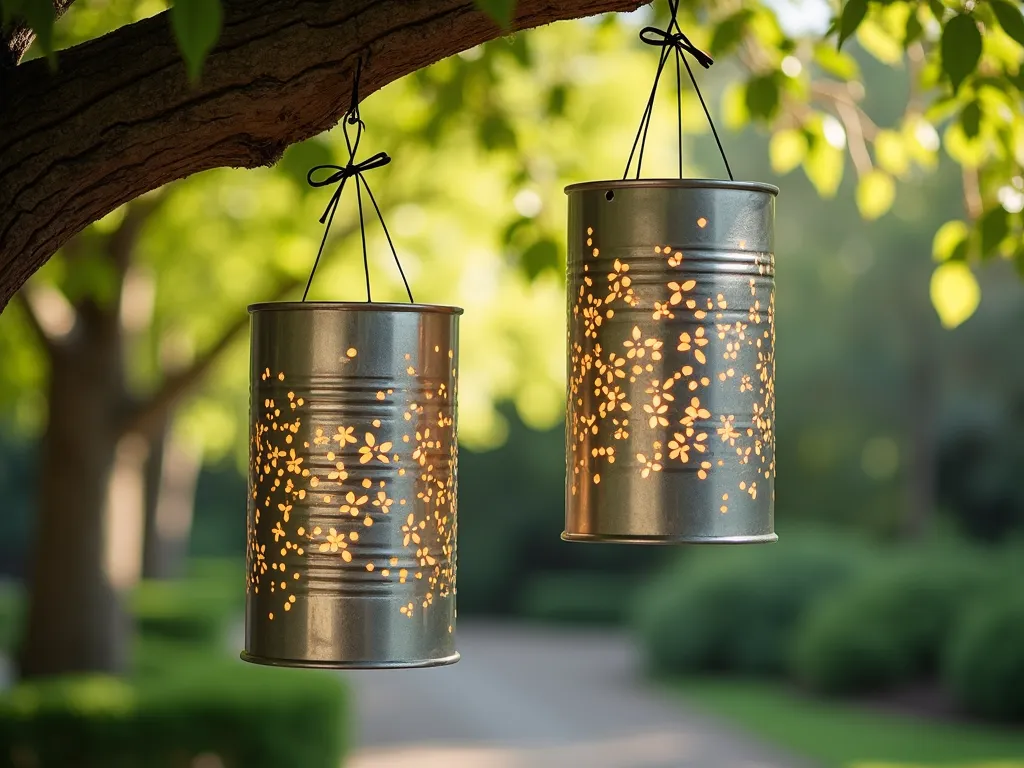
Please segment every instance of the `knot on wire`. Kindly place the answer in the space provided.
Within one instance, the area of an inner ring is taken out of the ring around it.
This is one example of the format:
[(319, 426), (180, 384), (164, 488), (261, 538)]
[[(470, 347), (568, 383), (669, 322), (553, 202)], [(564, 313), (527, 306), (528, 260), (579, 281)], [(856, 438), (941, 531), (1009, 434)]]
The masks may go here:
[[(361, 162), (355, 164), (352, 157), (346, 166), (327, 164), (315, 166), (307, 173), (307, 182), (310, 187), (319, 188), (338, 184), (324, 212), (319, 221), (323, 225), (339, 203), (346, 181), (351, 178), (358, 177), (362, 180), (362, 175), (367, 171), (382, 167), (390, 163), (392, 159), (386, 152), (381, 151)], [(314, 177), (321, 171), (332, 171), (326, 177), (318, 179)]]
[(663, 48), (671, 48), (681, 53), (690, 53), (703, 68), (708, 69), (714, 62), (712, 57), (695, 46), (682, 31), (671, 32), (672, 26), (676, 23), (673, 19), (673, 24), (666, 30), (648, 26), (642, 29), (639, 35), (641, 41), (646, 44)]
[(659, 61), (652, 88), (626, 164), (623, 179), (628, 178), (635, 154), (637, 159), (636, 178), (640, 177), (647, 136), (653, 114), (653, 109), (659, 81), (670, 58), (675, 59), (678, 137), (678, 165), (679, 179), (683, 177), (682, 68), (687, 73), (710, 126), (730, 180), (733, 175), (709, 110), (694, 76), (693, 71), (685, 54), (689, 54), (705, 69), (709, 69), (714, 62), (712, 57), (695, 46), (681, 30), (678, 20), (680, 0), (668, 0), (670, 22), (665, 29), (649, 26), (642, 29), (639, 36), (643, 43), (660, 48)]

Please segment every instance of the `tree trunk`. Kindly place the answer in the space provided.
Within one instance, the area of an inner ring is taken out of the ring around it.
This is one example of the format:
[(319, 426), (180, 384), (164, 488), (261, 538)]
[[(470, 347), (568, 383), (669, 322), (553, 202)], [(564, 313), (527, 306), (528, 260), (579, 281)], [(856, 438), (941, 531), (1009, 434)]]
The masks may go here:
[(201, 466), (201, 457), (195, 449), (187, 450), (174, 436), (169, 426), (169, 416), (152, 442), (146, 469), (146, 505), (143, 562), (143, 577), (147, 579), (175, 579), (184, 575), (189, 547), (196, 489)]
[[(190, 83), (173, 38), (167, 12), (122, 28), (59, 53), (59, 69), (52, 73), (43, 59), (0, 70), (0, 312), (23, 283), (69, 238), (122, 204), (174, 180), (214, 167), (254, 167), (274, 163), (289, 144), (309, 138), (333, 126), (349, 106), (356, 59), (364, 60), (360, 93), (365, 97), (391, 81), (505, 33), (469, 0), (225, 0), (223, 35), (205, 63), (200, 83)], [(513, 29), (526, 29), (559, 20), (606, 12), (634, 10), (646, 0), (517, 0)]]
[(42, 444), (39, 499), (32, 562), (28, 618), (21, 658), (21, 676), (30, 677), (89, 671), (120, 673), (126, 670), (128, 626), (109, 561), (109, 541), (116, 533), (107, 514), (111, 479), (119, 444), (117, 409), (122, 392), (119, 338), (111, 324), (84, 322), (80, 338), (51, 351), (48, 424)]

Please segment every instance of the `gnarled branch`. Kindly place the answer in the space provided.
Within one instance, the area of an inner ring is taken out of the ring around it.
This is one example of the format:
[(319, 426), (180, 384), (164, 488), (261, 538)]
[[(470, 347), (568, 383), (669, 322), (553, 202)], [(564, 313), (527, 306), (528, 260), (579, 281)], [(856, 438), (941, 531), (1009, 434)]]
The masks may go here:
[[(226, 0), (222, 38), (206, 62), (201, 83), (190, 85), (165, 13), (59, 53), (59, 71), (51, 73), (44, 61), (32, 61), (0, 75), (0, 311), (31, 274), (69, 238), (120, 205), (166, 183), (214, 167), (254, 167), (273, 163), (288, 145), (330, 129), (349, 106), (351, 77), (357, 57), (363, 58), (361, 93), (366, 95), (411, 72), (500, 35), (500, 29), (469, 0)], [(558, 20), (612, 11), (632, 10), (648, 0), (518, 0), (514, 27), (522, 30)]]
[[(23, 21), (15, 21), (8, 30), (0, 30), (0, 69), (9, 69), (15, 67), (30, 47), (35, 38), (35, 34)], [(55, 17), (59, 19), (75, 0), (53, 0)]]

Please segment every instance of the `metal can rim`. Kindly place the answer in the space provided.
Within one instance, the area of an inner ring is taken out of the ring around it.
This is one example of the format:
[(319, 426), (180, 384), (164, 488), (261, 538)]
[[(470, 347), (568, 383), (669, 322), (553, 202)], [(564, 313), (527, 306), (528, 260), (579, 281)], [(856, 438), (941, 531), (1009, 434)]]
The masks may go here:
[(579, 191), (624, 189), (633, 188), (667, 188), (690, 189), (718, 189), (764, 192), (776, 197), (780, 191), (777, 186), (763, 182), (747, 181), (733, 181), (714, 179), (701, 179), (689, 178), (683, 179), (661, 178), (644, 179), (610, 180), (581, 182), (569, 185), (564, 188), (566, 194)]
[(261, 302), (248, 305), (247, 309), (250, 314), (269, 311), (322, 310), (373, 313), (407, 312), (421, 314), (441, 314), (462, 315), (465, 309), (457, 306), (411, 303), (366, 302), (294, 301), (283, 301), (281, 302)]

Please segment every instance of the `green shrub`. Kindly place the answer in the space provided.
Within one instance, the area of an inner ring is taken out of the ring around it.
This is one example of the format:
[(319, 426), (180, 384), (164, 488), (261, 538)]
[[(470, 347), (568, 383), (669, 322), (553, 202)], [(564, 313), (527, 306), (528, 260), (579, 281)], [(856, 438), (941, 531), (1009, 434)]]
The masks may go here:
[(219, 584), (210, 584), (204, 579), (188, 578), (180, 581), (148, 581), (140, 584), (132, 597), (131, 608), (136, 620), (137, 631), (143, 637), (158, 638), (203, 645), (218, 645), (222, 642), (228, 623), (241, 615), (244, 610), (244, 582), (239, 578), (235, 594), (228, 594), (217, 588)]
[(75, 768), (188, 768), (199, 755), (216, 755), (226, 768), (338, 768), (348, 739), (344, 726), (345, 692), (337, 676), (292, 670), (262, 669), (219, 659), (142, 677), (133, 683), (109, 677), (77, 677), (20, 685), (0, 697), (0, 767)]
[(974, 552), (937, 551), (911, 554), (836, 591), (810, 611), (798, 630), (792, 663), (795, 677), (803, 684), (819, 693), (844, 694), (878, 691), (912, 681), (934, 678), (951, 632), (967, 600), (995, 582), (997, 570)]
[(973, 713), (995, 719), (1024, 721), (1024, 594), (1008, 594), (1005, 590), (981, 600), (966, 613), (965, 619), (954, 634), (951, 641), (945, 667), (947, 685), (963, 708)]
[[(144, 638), (157, 638), (202, 645), (220, 645), (230, 623), (241, 617), (244, 611), (244, 566), (240, 561), (221, 559), (200, 559), (190, 562), (188, 575), (181, 580), (145, 581), (138, 585), (131, 597), (129, 607), (135, 618), (137, 632)], [(0, 582), (0, 651), (13, 656), (16, 652), (22, 629), (25, 600), (22, 585), (14, 582)]]
[(23, 619), (23, 604), (19, 584), (7, 581), (0, 581), (0, 652), (9, 655), (14, 653), (20, 636)]
[(520, 594), (517, 605), (517, 613), (522, 617), (544, 622), (598, 626), (616, 626), (625, 623), (635, 592), (635, 580), (627, 575), (615, 573), (566, 571), (543, 573), (530, 578)]
[(723, 671), (759, 674), (781, 674), (786, 668), (794, 628), (811, 603), (852, 575), (864, 559), (861, 549), (848, 545), (836, 550), (833, 539), (795, 536), (788, 542), (756, 548), (686, 552), (674, 566), (655, 578), (642, 591), (634, 621), (650, 668), (655, 672), (682, 673)]

